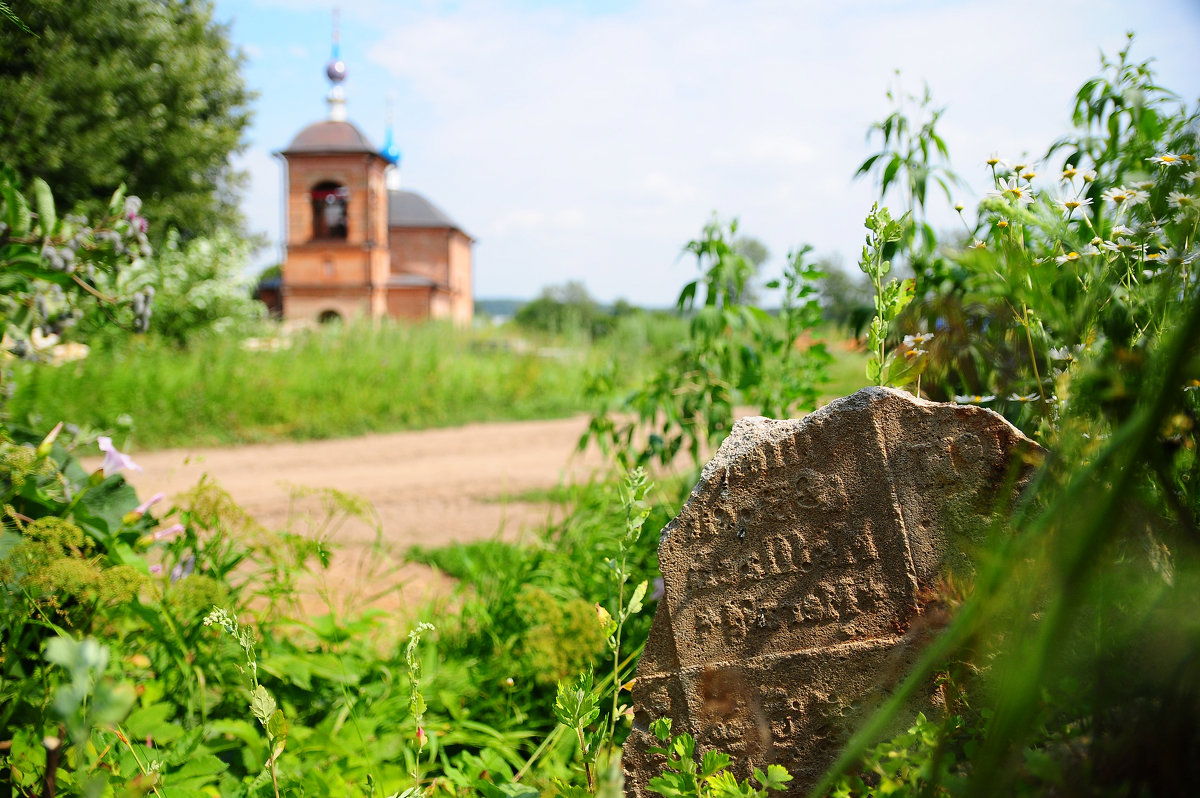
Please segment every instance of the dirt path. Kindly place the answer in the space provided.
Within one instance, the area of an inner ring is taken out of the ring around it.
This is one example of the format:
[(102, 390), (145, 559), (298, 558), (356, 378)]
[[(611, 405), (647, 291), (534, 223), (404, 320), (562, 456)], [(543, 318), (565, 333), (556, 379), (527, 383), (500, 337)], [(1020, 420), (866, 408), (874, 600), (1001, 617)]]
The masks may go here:
[(585, 479), (603, 466), (599, 454), (573, 455), (574, 445), (587, 426), (583, 416), (562, 420), (477, 424), (454, 428), (374, 435), (347, 439), (220, 448), (168, 450), (134, 455), (143, 472), (125, 472), (143, 499), (161, 490), (170, 497), (192, 488), (205, 474), (230, 493), (243, 509), (269, 528), (283, 528), (289, 517), (312, 518), (320, 503), (315, 497), (294, 501), (295, 488), (331, 488), (361, 497), (374, 507), (388, 553), (374, 549), (377, 532), (369, 523), (349, 522), (330, 536), (340, 545), (328, 582), (338, 595), (387, 586), (396, 588), (378, 604), (388, 609), (413, 605), (438, 586), (428, 569), (412, 565), (400, 566), (400, 554), (411, 545), (475, 540), (500, 535), (508, 540), (547, 520), (548, 506), (513, 499), (534, 490), (551, 488), (571, 478)]

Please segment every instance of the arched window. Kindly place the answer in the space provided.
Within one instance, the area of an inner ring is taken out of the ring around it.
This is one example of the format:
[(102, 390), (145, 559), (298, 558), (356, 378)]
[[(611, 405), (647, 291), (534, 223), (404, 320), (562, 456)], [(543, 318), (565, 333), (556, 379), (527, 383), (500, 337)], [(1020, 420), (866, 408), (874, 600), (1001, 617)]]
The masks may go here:
[(313, 239), (347, 239), (347, 229), (349, 190), (344, 186), (327, 181), (318, 184), (310, 191), (313, 211)]
[(343, 320), (341, 314), (334, 310), (325, 310), (318, 315), (318, 322), (323, 325), (336, 324), (340, 324)]

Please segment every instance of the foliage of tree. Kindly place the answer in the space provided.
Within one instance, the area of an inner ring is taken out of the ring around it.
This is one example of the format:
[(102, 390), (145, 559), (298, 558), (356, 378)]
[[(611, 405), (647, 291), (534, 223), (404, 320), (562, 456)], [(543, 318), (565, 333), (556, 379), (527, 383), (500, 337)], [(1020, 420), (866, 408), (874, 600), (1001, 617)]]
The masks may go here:
[(699, 467), (702, 450), (719, 442), (732, 428), (735, 405), (755, 405), (764, 416), (784, 417), (802, 408), (814, 408), (830, 356), (821, 342), (801, 351), (795, 345), (803, 333), (820, 324), (820, 313), (815, 284), (821, 273), (807, 259), (812, 248), (805, 246), (790, 253), (783, 279), (766, 287), (784, 289), (780, 312), (774, 316), (747, 301), (747, 287), (756, 270), (754, 264), (736, 249), (737, 220), (725, 225), (714, 217), (703, 229), (700, 237), (685, 244), (684, 252), (695, 255), (701, 276), (682, 287), (676, 308), (689, 322), (687, 338), (676, 345), (673, 355), (633, 393), (613, 403), (611, 398), (616, 379), (611, 366), (597, 374), (591, 392), (603, 401), (579, 444), (582, 449), (593, 439), (624, 467), (658, 461), (665, 465), (685, 450)]
[[(86, 338), (89, 332), (120, 316), (126, 327), (143, 332), (149, 324), (153, 292), (123, 283), (120, 279), (151, 253), (145, 234), (146, 220), (138, 214), (142, 203), (137, 197), (126, 197), (122, 187), (112, 195), (104, 213), (92, 220), (74, 215), (59, 216), (51, 188), (43, 181), (34, 179), (28, 199), (11, 169), (0, 166), (0, 333), (6, 353), (19, 358), (38, 360), (54, 357), (52, 349), (60, 340)], [(6, 368), (0, 377), (5, 399), (11, 390)]]
[(861, 337), (874, 312), (872, 301), (872, 289), (869, 279), (863, 274), (850, 274), (836, 256), (820, 259), (817, 265), (822, 274), (819, 282), (820, 302), (825, 320), (849, 329), (856, 337)]
[(514, 316), (515, 323), (524, 328), (552, 334), (568, 334), (581, 332), (593, 338), (601, 337), (611, 329), (611, 318), (590, 295), (582, 281), (569, 281), (562, 285), (546, 287), (536, 299), (523, 305)]
[(0, 26), (0, 150), (25, 181), (37, 177), (53, 185), (60, 206), (94, 215), (103, 211), (115, 183), (122, 181), (152, 209), (158, 231), (176, 228), (186, 238), (241, 224), (235, 195), (242, 178), (229, 166), (229, 156), (240, 149), (250, 118), (248, 104), (252, 98), (240, 73), (241, 56), (232, 51), (226, 27), (214, 22), (211, 0), (113, 0), (103, 3), (63, 0), (11, 0), (8, 7), (33, 33), (8, 23)]
[(152, 256), (121, 276), (126, 285), (143, 289), (154, 288), (155, 306), (148, 332), (162, 336), (178, 346), (184, 346), (195, 336), (210, 333), (221, 333), (265, 318), (265, 306), (251, 296), (251, 282), (243, 272), (251, 256), (252, 244), (226, 230), (221, 230), (210, 235), (183, 243), (175, 230), (168, 233), (166, 243)]

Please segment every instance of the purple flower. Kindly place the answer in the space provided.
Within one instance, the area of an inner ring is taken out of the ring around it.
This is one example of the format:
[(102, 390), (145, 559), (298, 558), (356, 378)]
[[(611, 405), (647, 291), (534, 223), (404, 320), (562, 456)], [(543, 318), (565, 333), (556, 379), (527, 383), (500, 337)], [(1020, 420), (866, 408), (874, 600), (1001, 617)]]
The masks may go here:
[(149, 566), (149, 570), (150, 574), (155, 575), (161, 574), (163, 570), (163, 566), (157, 563)]
[(173, 567), (170, 574), (170, 580), (172, 583), (176, 582), (192, 573), (194, 569), (195, 561), (194, 553), (189, 552), (187, 556), (180, 562)]
[(165, 493), (161, 492), (158, 492), (137, 507), (133, 512), (140, 516), (145, 514), (151, 506), (161, 501), (165, 498)]
[(106, 436), (101, 436), (96, 440), (100, 450), (105, 453), (105, 457), (102, 469), (106, 477), (126, 469), (141, 471), (141, 467), (132, 461), (129, 456), (119, 451), (113, 446), (111, 438)]
[(169, 527), (155, 531), (151, 536), (153, 541), (161, 541), (185, 530), (182, 524), (177, 523)]

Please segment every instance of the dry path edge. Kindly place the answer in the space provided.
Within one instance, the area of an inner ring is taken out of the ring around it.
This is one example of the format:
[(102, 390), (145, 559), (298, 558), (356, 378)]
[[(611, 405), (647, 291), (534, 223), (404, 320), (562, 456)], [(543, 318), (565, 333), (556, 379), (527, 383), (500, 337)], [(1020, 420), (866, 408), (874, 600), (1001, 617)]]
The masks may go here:
[[(429, 597), (439, 585), (424, 568), (401, 564), (401, 555), (410, 546), (472, 541), (499, 536), (509, 540), (546, 523), (550, 509), (547, 505), (519, 500), (523, 494), (589, 478), (604, 471), (604, 462), (597, 452), (575, 453), (576, 443), (587, 427), (586, 415), (566, 419), (487, 423), (316, 441), (173, 449), (134, 454), (142, 470), (125, 474), (143, 500), (161, 490), (171, 499), (189, 490), (205, 476), (228, 492), (243, 509), (267, 528), (284, 528), (292, 518), (314, 512), (313, 500), (295, 501), (295, 489), (334, 489), (365, 499), (376, 511), (384, 545), (392, 552), (394, 593), (380, 605), (386, 608), (408, 607)], [(381, 556), (373, 547), (378, 533), (369, 523), (350, 522), (333, 532), (337, 551), (327, 579), (333, 591), (343, 590), (362, 578), (364, 560)]]

